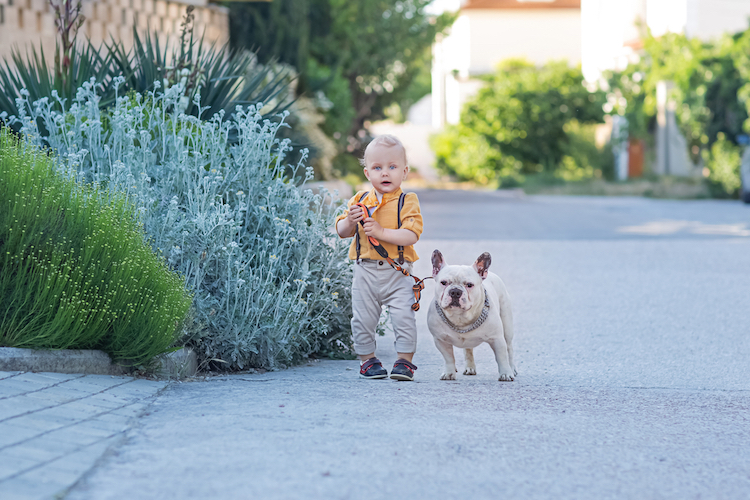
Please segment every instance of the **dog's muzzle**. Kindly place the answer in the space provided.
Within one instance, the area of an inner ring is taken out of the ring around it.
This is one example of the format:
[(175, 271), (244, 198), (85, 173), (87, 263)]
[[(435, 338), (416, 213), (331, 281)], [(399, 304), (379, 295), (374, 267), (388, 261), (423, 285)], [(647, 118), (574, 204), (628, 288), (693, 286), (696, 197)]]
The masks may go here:
[(448, 293), (451, 299), (451, 301), (449, 305), (449, 307), (454, 306), (456, 306), (460, 307), (460, 301), (459, 303), (460, 297), (461, 297), (463, 292), (458, 288), (451, 288)]

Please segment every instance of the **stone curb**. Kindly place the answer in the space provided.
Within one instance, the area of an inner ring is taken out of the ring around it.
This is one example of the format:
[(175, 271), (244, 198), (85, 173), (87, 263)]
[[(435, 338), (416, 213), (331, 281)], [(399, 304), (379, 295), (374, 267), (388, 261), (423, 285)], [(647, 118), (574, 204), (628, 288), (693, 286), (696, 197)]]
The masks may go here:
[(3, 347), (0, 350), (0, 371), (21, 371), (71, 373), (108, 375), (123, 375), (126, 371), (123, 367), (112, 363), (110, 357), (104, 352), (97, 350), (43, 350)]
[[(111, 358), (103, 351), (95, 350), (41, 350), (5, 347), (0, 347), (0, 371), (39, 372), (53, 372), (70, 374), (125, 375), (129, 372), (127, 368), (112, 362)], [(159, 359), (155, 374), (160, 378), (180, 379), (194, 376), (197, 372), (197, 357), (194, 351), (187, 348), (183, 348), (165, 355)]]

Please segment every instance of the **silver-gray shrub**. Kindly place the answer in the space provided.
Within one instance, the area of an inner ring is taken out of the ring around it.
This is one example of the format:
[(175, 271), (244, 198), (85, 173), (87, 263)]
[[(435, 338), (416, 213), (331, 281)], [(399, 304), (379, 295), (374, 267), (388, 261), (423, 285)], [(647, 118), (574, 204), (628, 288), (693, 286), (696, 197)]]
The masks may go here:
[[(153, 245), (184, 278), (195, 295), (192, 324), (186, 333), (186, 343), (195, 346), (206, 361), (228, 369), (253, 367), (274, 368), (292, 364), (314, 353), (332, 355), (350, 352), (351, 266), (346, 260), (346, 244), (331, 233), (335, 208), (327, 197), (296, 185), (310, 179), (312, 172), (301, 163), (291, 166), (284, 161), (291, 148), (288, 142), (275, 137), (285, 116), (277, 124), (261, 118), (258, 107), (239, 107), (230, 119), (220, 112), (207, 121), (179, 112), (186, 106), (180, 85), (142, 95), (133, 93), (117, 98), (114, 107), (103, 113), (99, 108), (95, 84), (91, 81), (79, 89), (72, 104), (61, 101), (56, 95), (31, 103), (25, 94), (18, 103), (21, 132), (34, 142), (53, 148), (81, 178), (109, 190), (124, 192), (137, 205), (145, 230)], [(295, 172), (304, 172), (302, 179), (294, 179)]]

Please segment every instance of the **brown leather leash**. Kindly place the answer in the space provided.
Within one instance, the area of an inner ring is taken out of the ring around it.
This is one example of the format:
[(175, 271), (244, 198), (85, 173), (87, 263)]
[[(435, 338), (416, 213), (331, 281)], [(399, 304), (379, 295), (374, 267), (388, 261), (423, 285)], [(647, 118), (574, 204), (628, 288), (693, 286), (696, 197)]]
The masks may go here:
[[(414, 279), (415, 283), (412, 287), (415, 298), (415, 302), (411, 305), (411, 309), (416, 312), (420, 309), (419, 302), (421, 298), (421, 292), (425, 289), (424, 281), (427, 279), (432, 279), (432, 276), (422, 279), (419, 278), (412, 275), (393, 260), (388, 254), (387, 250), (381, 245), (377, 239), (371, 236), (367, 236), (368, 240), (375, 250), (382, 258), (388, 262), (390, 266), (404, 275), (413, 279)], [(364, 203), (359, 202), (354, 204), (354, 206), (358, 206), (363, 210), (364, 214), (370, 215), (369, 210)], [(360, 224), (364, 227), (364, 220), (359, 220)]]

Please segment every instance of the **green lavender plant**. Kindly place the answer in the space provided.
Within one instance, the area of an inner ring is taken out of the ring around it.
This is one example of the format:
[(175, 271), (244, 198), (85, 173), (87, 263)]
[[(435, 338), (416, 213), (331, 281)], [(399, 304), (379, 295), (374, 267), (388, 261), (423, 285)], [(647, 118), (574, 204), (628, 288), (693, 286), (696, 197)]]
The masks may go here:
[(20, 142), (5, 129), (0, 134), (0, 305), (0, 346), (59, 349), (66, 348), (99, 348), (110, 354), (113, 359), (136, 365), (147, 363), (152, 358), (169, 350), (180, 331), (191, 301), (180, 276), (169, 270), (165, 263), (155, 255), (144, 238), (142, 226), (136, 222), (134, 206), (121, 194), (100, 191), (96, 186), (77, 181), (72, 174), (63, 170), (52, 155), (26, 142)]
[[(155, 249), (162, 252), (170, 265), (184, 275), (188, 286), (195, 294), (192, 321), (185, 341), (196, 348), (205, 361), (219, 368), (238, 369), (249, 367), (275, 368), (295, 363), (311, 355), (346, 356), (350, 351), (351, 266), (346, 257), (346, 243), (331, 234), (335, 205), (299, 185), (312, 176), (312, 169), (301, 162), (290, 167), (285, 160), (291, 149), (288, 140), (279, 140), (276, 135), (288, 114), (284, 113), (274, 123), (260, 116), (261, 105), (239, 107), (229, 120), (220, 111), (207, 121), (183, 112), (178, 104), (185, 92), (180, 84), (151, 92), (118, 97), (114, 108), (104, 113), (96, 104), (98, 98), (93, 81), (81, 87), (70, 107), (55, 97), (30, 103), (27, 95), (18, 100), (19, 115), (12, 120), (22, 132), (41, 146), (45, 144), (58, 151), (81, 181), (94, 182), (113, 194), (122, 192), (137, 205), (138, 215)], [(41, 134), (36, 123), (43, 123), (46, 134)], [(194, 96), (196, 106), (201, 96)]]

